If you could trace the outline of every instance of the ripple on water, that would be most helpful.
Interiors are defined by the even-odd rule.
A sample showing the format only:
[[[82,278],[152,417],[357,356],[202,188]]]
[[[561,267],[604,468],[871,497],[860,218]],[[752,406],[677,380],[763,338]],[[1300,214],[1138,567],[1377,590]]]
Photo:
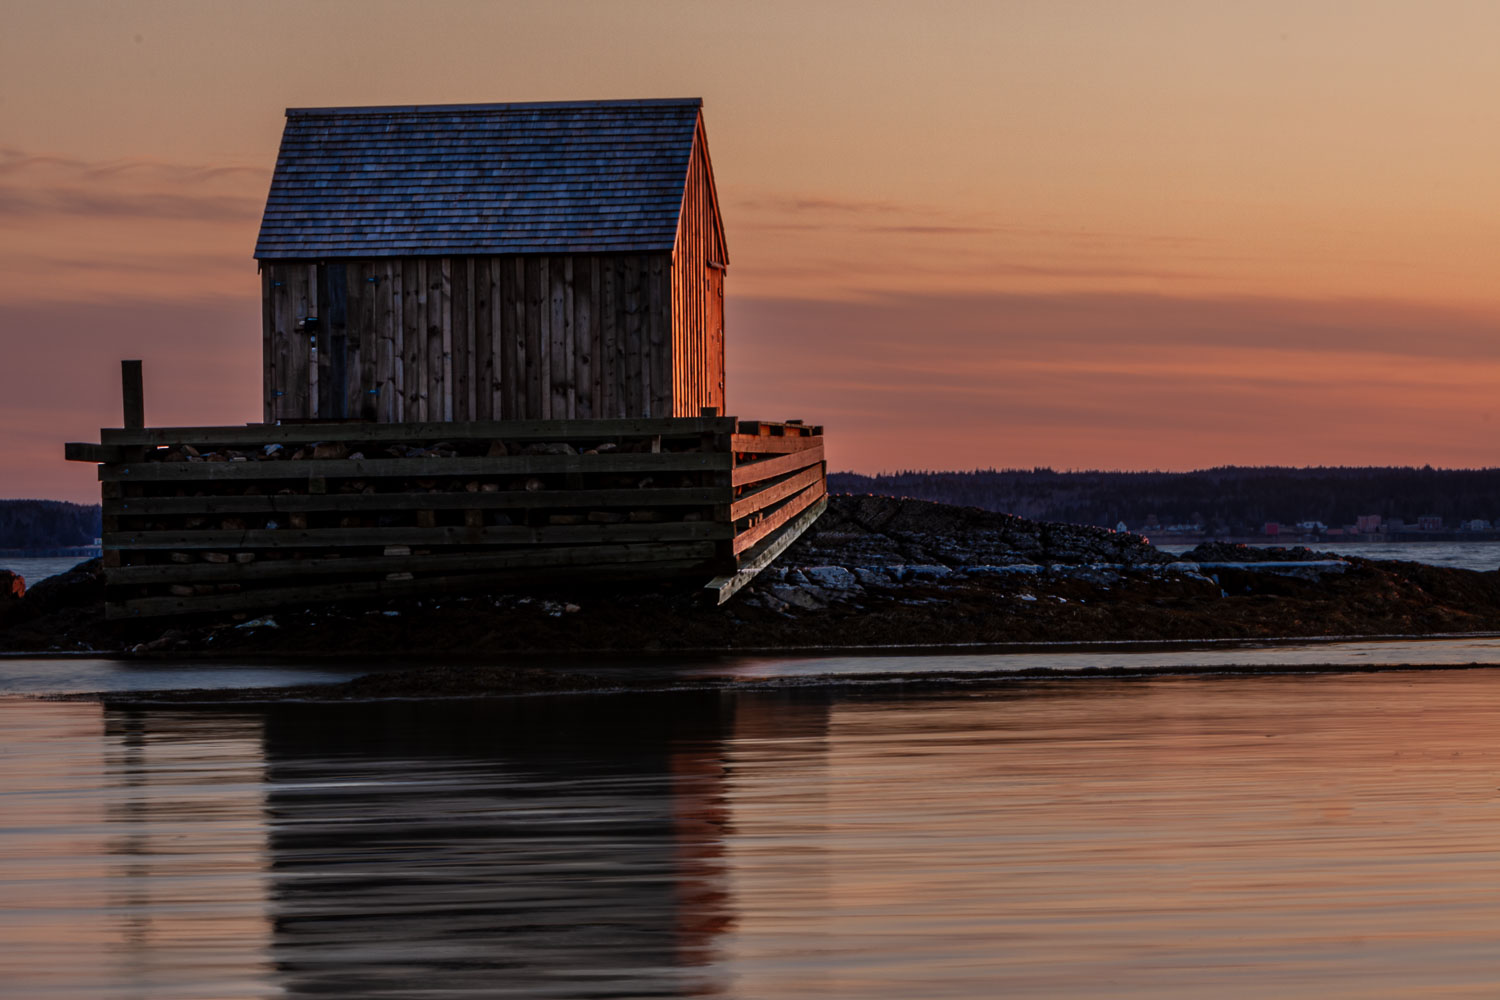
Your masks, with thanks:
[[[91,997],[447,996],[984,997],[1217,997],[1494,995],[1493,929],[1500,924],[1500,782],[1492,734],[1500,729],[1500,673],[1167,678],[1137,682],[1039,683],[927,697],[784,691],[196,710],[0,701],[0,995]]]

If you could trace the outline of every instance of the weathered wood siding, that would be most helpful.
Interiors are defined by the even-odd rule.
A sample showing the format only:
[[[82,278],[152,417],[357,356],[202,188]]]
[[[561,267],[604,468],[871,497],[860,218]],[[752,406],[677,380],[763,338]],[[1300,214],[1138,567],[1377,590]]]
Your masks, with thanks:
[[[820,427],[696,416],[684,418],[289,424],[105,429],[99,444],[68,444],[71,460],[101,462],[106,613],[111,617],[257,609],[316,601],[385,597],[530,582],[545,574],[569,580],[716,574],[707,588],[722,604],[799,535],[826,505],[826,464]],[[532,454],[531,444],[570,445]]]
[[[703,124],[700,116],[690,161],[676,238],[672,284],[672,350],[678,361],[673,370],[674,416],[697,416],[703,407],[714,407],[725,413],[723,310],[723,277],[728,255],[720,220]]]
[[[699,405],[722,405],[722,346],[686,357],[673,349],[690,338],[678,336],[672,258],[662,253],[425,257],[317,262],[265,261],[262,268],[266,421],[359,418],[384,422],[697,416]],[[689,376],[679,371],[683,363],[716,363],[716,372]],[[709,383],[721,386],[714,402],[698,388]],[[319,318],[313,329],[306,329],[308,316]]]

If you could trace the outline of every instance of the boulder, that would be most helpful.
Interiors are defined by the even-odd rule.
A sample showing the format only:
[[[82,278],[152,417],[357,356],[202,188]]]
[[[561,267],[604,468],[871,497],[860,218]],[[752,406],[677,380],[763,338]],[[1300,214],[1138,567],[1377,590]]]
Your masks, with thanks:
[[[66,608],[85,606],[104,601],[104,587],[101,560],[96,558],[79,564],[66,572],[40,581],[26,591],[25,601],[35,612],[48,613]]]
[[[0,603],[23,599],[27,590],[24,577],[10,570],[0,570]]]

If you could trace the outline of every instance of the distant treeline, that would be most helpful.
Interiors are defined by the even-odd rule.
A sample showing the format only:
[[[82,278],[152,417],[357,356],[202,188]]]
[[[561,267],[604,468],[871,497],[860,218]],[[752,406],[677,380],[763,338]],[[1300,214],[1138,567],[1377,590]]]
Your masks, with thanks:
[[[1110,526],[1123,522],[1136,531],[1153,515],[1160,525],[1198,523],[1214,533],[1246,534],[1258,532],[1267,521],[1288,524],[1317,520],[1331,528],[1352,524],[1361,515],[1378,514],[1385,520],[1400,518],[1410,524],[1426,514],[1442,517],[1447,527],[1478,518],[1500,523],[1500,469],[1468,470],[1398,467],[1226,467],[1183,473],[1145,472],[1057,472],[1050,469],[943,472],[908,471],[874,476],[835,472],[829,476],[829,490],[909,497],[984,508],[1038,519]]]
[[[99,505],[84,505],[66,502],[42,500],[0,500],[0,549],[40,549],[65,548],[91,545],[101,534],[101,509]]]

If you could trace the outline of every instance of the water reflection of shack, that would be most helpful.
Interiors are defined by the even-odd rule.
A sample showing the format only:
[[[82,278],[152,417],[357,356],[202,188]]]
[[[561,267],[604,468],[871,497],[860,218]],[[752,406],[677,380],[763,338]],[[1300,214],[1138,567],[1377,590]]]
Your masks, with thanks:
[[[828,704],[817,698],[760,695],[729,697],[712,692],[659,697],[623,706],[618,698],[279,705],[251,711],[109,710],[105,723],[139,750],[114,759],[120,778],[150,810],[133,807],[123,820],[141,819],[129,849],[142,860],[128,871],[125,916],[149,923],[159,903],[149,888],[178,870],[160,839],[195,841],[197,827],[255,815],[260,821],[232,825],[241,834],[263,824],[265,843],[234,845],[239,855],[264,858],[264,878],[234,878],[229,887],[262,886],[270,936],[264,942],[275,987],[289,996],[339,995],[700,996],[722,994],[721,937],[736,921],[725,849],[731,823],[731,742],[747,742],[768,754],[822,740],[828,725]],[[173,795],[179,757],[218,753],[225,735],[260,737],[258,752],[238,741],[220,766],[256,770],[262,782],[226,786],[217,797]],[[162,942],[145,937],[134,943],[145,955]]]
[[[582,578],[699,575],[723,601],[786,547],[822,511],[826,491],[821,428],[725,417],[723,282],[728,258],[699,100],[290,109],[256,250],[262,273],[264,422],[241,427],[146,428],[139,362],[125,364],[125,428],[103,430],[101,443],[68,445],[69,458],[102,463],[108,612],[115,617],[268,607],[283,603],[428,592],[550,575]]]

